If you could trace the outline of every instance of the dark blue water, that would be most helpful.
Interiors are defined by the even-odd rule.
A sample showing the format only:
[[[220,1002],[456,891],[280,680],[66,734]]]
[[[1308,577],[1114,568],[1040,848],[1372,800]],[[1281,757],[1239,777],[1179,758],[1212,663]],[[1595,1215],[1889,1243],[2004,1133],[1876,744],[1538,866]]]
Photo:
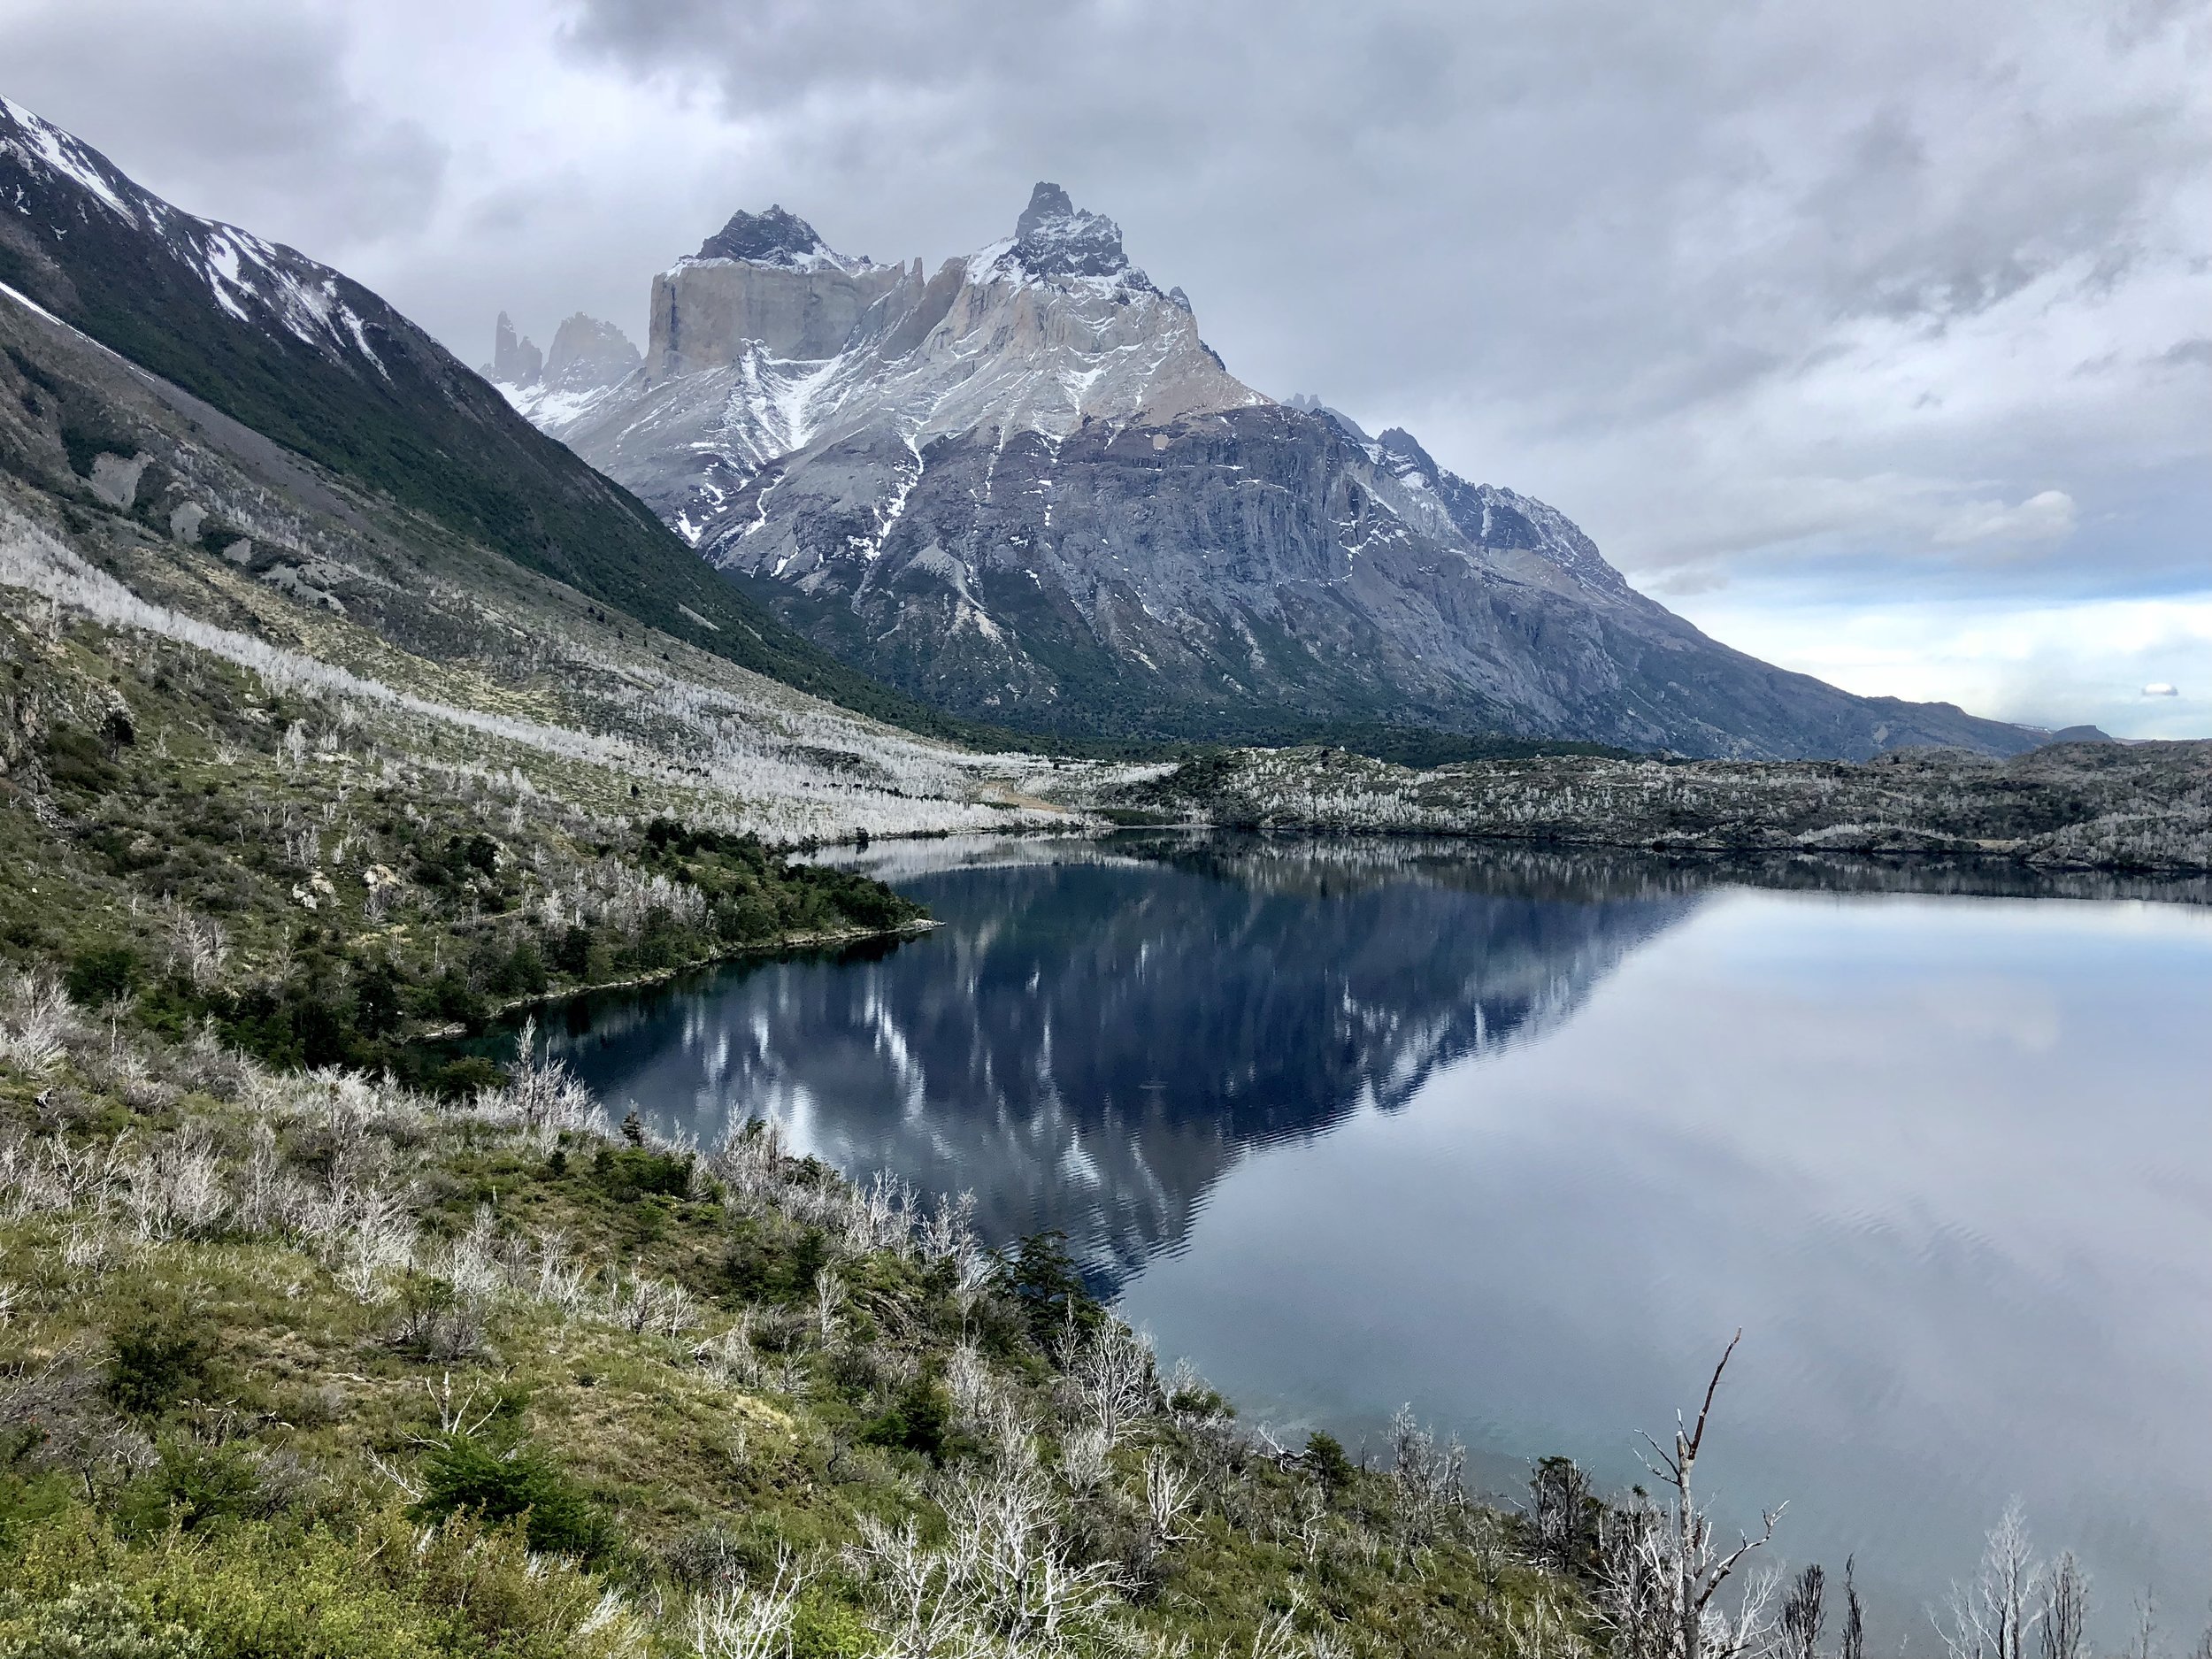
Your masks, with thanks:
[[[1622,858],[1390,844],[1118,841],[1100,845],[935,845],[879,854],[877,868],[946,923],[928,938],[841,957],[740,966],[666,990],[579,1006],[561,1046],[611,1103],[709,1140],[749,1115],[780,1115],[799,1144],[858,1172],[888,1167],[930,1190],[972,1190],[995,1237],[1064,1228],[1128,1317],[1286,1436],[1320,1424],[1358,1446],[1402,1402],[1468,1440],[1479,1479],[1506,1489],[1538,1454],[1570,1452],[1613,1484],[1637,1479],[1633,1432],[1667,1426],[1738,1325],[1746,1331],[1707,1465],[1735,1513],[1790,1499],[1780,1543],[1793,1560],[1857,1558],[1897,1637],[1933,1638],[1913,1608],[1970,1570],[1982,1532],[2016,1495],[2047,1548],[2074,1548],[2096,1572],[2114,1630],[2148,1584],[2185,1648],[2212,1577],[2212,912],[2092,883],[2039,884],[2001,872],[1801,864],[1730,872]]]

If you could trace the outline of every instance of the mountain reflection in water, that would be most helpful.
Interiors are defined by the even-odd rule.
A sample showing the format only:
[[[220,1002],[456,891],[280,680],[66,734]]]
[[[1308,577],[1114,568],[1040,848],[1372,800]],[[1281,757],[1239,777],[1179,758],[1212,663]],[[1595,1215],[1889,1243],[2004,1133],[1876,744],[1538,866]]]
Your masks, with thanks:
[[[922,940],[721,970],[667,988],[576,1003],[554,1045],[615,1105],[634,1100],[654,1126],[712,1141],[749,1116],[780,1116],[799,1144],[856,1173],[894,1169],[925,1192],[973,1191],[982,1229],[995,1240],[1058,1227],[1107,1283],[1180,1242],[1209,1190],[1246,1149],[1325,1132],[1361,1107],[1398,1108],[1441,1065],[1564,1018],[1626,952],[1691,913],[1703,883],[1642,862],[1516,854],[1479,864],[1420,843],[1231,841],[1010,844],[893,851],[878,872],[932,905],[946,924]],[[930,874],[898,869],[918,856],[937,861]]]

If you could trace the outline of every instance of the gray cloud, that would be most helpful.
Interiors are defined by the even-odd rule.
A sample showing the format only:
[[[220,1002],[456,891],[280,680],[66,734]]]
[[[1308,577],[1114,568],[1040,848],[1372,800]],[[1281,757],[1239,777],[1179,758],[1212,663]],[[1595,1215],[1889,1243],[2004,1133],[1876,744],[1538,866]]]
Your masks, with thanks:
[[[16,96],[101,150],[142,182],[190,211],[229,219],[328,260],[342,261],[379,241],[419,230],[431,218],[447,158],[446,148],[419,122],[393,119],[342,80],[344,20],[326,9],[257,0],[212,6],[150,7],[123,0],[14,0],[0,20],[0,73]]]

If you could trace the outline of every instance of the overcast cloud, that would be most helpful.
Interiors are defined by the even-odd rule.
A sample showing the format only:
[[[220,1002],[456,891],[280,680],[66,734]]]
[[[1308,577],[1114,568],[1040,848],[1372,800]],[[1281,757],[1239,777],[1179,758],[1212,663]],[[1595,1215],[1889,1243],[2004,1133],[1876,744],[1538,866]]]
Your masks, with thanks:
[[[1950,697],[1985,712],[2152,734],[2212,734],[2212,1],[1747,3],[1310,4],[1305,0],[707,4],[701,0],[332,5],[0,0],[0,89],[67,126],[182,206],[245,223],[351,271],[478,363],[501,307],[540,341],[580,307],[641,334],[649,279],[737,209],[781,202],[844,250],[939,261],[1002,234],[1040,177],[1121,221],[1131,253],[1164,285],[1181,284],[1232,370],[1267,393],[1315,392],[1371,426],[1404,424],[1456,471],[1542,495],[1579,519],[1637,582],[1732,642],[1867,692]]]

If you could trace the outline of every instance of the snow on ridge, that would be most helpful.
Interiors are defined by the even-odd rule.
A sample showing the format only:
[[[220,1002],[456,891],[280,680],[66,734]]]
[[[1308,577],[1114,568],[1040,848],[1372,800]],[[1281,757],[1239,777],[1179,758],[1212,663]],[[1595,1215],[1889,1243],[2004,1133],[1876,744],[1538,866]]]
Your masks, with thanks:
[[[196,233],[204,257],[192,258],[188,248],[179,248],[180,256],[197,268],[218,303],[239,321],[256,323],[241,302],[250,298],[300,342],[321,351],[357,352],[388,380],[390,372],[367,340],[367,320],[338,298],[340,273],[292,250],[236,227],[179,213],[188,232]]]
[[[12,141],[9,145],[27,160],[40,162],[90,191],[114,212],[135,225],[138,215],[104,176],[96,157],[81,141],[8,99],[0,96],[0,111],[29,139],[30,150]]]
[[[686,255],[662,274],[671,276],[687,268],[747,265],[807,273],[834,270],[852,276],[892,269],[865,256],[843,256],[824,247],[803,254],[784,250],[762,257],[741,259],[718,256]]]
[[[133,227],[160,237],[173,256],[196,273],[219,307],[236,321],[258,326],[252,307],[257,306],[303,342],[319,349],[356,350],[388,379],[388,372],[367,340],[365,321],[337,298],[338,273],[242,228],[182,211],[123,175],[76,137],[4,96],[0,99],[0,147],[89,193]]]
[[[572,426],[588,418],[623,382],[580,390],[557,390],[536,384],[523,386],[493,379],[490,383],[515,411],[549,435],[559,438]]]

